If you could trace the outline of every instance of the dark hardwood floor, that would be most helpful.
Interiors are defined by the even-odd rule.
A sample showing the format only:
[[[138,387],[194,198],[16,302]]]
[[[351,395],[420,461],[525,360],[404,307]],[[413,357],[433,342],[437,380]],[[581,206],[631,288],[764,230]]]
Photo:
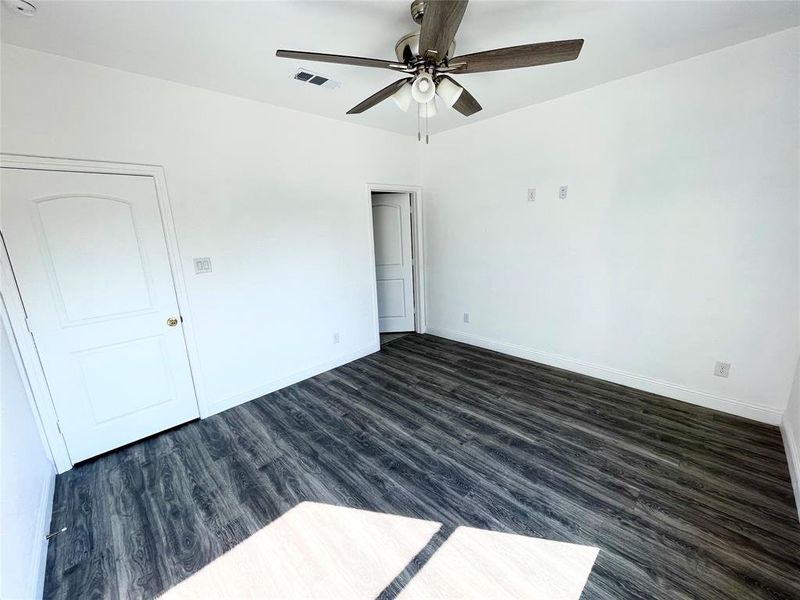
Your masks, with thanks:
[[[686,598],[699,599],[800,598],[800,531],[779,429],[571,373],[430,336],[408,335],[384,345],[380,352],[207,419],[197,421],[78,466],[57,479],[52,529],[69,528],[50,541],[46,598],[150,598],[163,592],[306,499],[443,522],[442,536],[461,525],[599,547],[600,551],[581,598]],[[381,595],[392,598],[419,568],[438,543],[435,539]]]

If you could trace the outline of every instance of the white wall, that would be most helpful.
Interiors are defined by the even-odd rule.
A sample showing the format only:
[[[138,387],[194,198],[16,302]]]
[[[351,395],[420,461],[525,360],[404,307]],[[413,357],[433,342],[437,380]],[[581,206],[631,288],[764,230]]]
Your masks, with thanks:
[[[5,328],[0,324],[0,447],[0,544],[0,597],[6,600],[40,598],[43,586],[47,544],[44,538],[49,529],[55,471],[31,410],[23,378],[18,369]]]
[[[424,175],[427,205],[429,331],[775,424],[779,423],[788,397],[798,354],[798,32],[796,28],[434,136],[429,150],[438,160]],[[728,380],[711,375],[717,358],[733,363]],[[569,185],[568,200],[558,200],[559,185]],[[537,188],[537,201],[526,203],[526,189]]]
[[[200,394],[207,413],[218,411],[377,349],[369,227],[370,210],[366,183],[418,184],[417,147],[415,139],[217,93],[6,45],[2,49],[2,152],[164,165],[188,290],[191,318],[197,337]],[[192,257],[212,257],[213,273],[194,276]],[[333,332],[340,332],[340,344],[333,345]]]
[[[798,515],[800,519],[800,361],[798,361],[788,405],[784,415],[781,429],[787,454],[787,458],[793,486],[795,498],[798,508]]]

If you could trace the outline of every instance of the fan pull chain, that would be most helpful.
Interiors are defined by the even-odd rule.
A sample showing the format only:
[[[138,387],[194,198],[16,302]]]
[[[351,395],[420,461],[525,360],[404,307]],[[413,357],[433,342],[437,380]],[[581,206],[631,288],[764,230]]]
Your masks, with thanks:
[[[418,132],[418,142],[421,142],[421,120],[420,111],[418,107],[417,106],[417,110]]]
[[[429,124],[428,107],[428,103],[426,103],[425,106],[425,126],[426,134],[425,138],[426,144],[429,144]]]

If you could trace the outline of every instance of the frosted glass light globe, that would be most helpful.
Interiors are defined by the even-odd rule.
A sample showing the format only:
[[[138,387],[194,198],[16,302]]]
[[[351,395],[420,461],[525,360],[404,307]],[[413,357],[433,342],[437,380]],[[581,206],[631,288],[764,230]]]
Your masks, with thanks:
[[[435,96],[436,90],[435,84],[431,76],[426,73],[418,75],[413,83],[411,91],[413,99],[419,103],[423,104],[428,102]]]

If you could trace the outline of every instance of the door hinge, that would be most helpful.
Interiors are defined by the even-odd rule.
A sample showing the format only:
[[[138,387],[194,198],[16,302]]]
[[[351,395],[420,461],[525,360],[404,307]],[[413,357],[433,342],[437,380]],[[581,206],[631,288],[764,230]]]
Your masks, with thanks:
[[[56,421],[56,426],[59,432],[59,433],[63,435],[63,434],[62,430],[60,426],[60,422],[58,421]]]
[[[184,319],[182,315],[179,315],[180,322],[183,323],[184,321]]]
[[[28,331],[32,336],[33,334],[33,332],[31,326],[30,321],[28,317],[25,317],[25,321],[26,327]]]

